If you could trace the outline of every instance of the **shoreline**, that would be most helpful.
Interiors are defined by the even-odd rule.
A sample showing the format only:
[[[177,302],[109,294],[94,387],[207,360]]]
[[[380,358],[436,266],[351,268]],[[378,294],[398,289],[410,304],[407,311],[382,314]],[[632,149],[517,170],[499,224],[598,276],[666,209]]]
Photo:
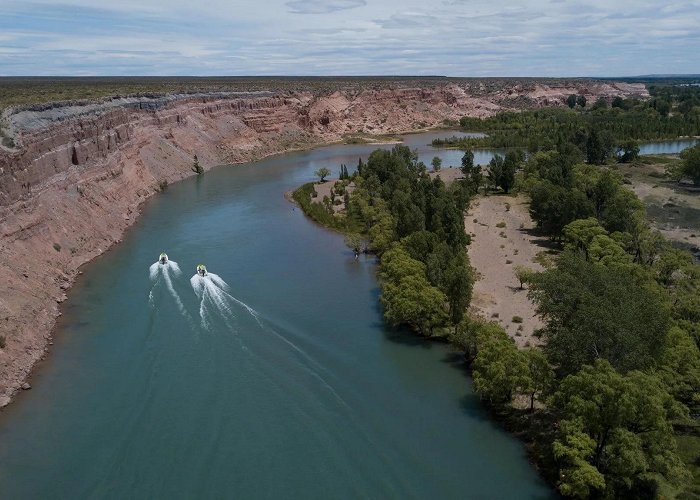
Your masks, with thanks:
[[[68,299],[68,295],[80,276],[84,274],[83,268],[98,259],[107,256],[110,251],[122,242],[125,236],[139,221],[145,205],[157,197],[161,192],[153,191],[144,199],[140,200],[138,204],[133,210],[126,226],[120,231],[119,236],[108,246],[76,267],[73,273],[66,282],[67,286],[62,288],[63,294],[56,310],[46,328],[42,328],[46,333],[41,355],[30,364],[26,366],[27,374],[22,380],[20,386],[16,388],[10,396],[0,396],[0,414],[24,392],[32,388],[31,384],[33,375],[48,359],[58,333],[60,329],[59,319],[63,314],[63,303]],[[294,147],[279,151],[272,151],[246,161],[236,161],[228,163],[221,163],[205,168],[205,174],[214,169],[234,167],[296,152],[311,151],[320,148],[341,145],[356,145],[342,140],[333,140],[329,141],[319,141],[304,147]],[[439,127],[430,127],[413,130],[390,132],[395,135],[400,136],[423,133],[435,130],[445,130]],[[371,145],[400,144],[404,141],[386,141],[378,140],[357,145]],[[284,192],[285,199],[297,206],[298,205],[292,196],[293,191]],[[198,175],[194,172],[190,172],[185,176],[173,183],[177,183]],[[316,221],[312,221],[322,227],[326,227]],[[342,232],[328,228],[341,234]]]
[[[12,403],[16,401],[20,394],[31,389],[32,376],[39,366],[47,361],[53,344],[60,329],[59,319],[63,314],[63,304],[68,298],[68,294],[76,284],[78,277],[84,274],[83,268],[100,258],[107,256],[110,251],[122,242],[125,236],[139,221],[145,205],[162,193],[153,192],[146,198],[141,200],[132,213],[134,216],[130,218],[129,223],[120,233],[119,238],[115,240],[107,247],[81,264],[77,266],[74,273],[67,282],[68,286],[62,289],[64,293],[56,311],[52,316],[51,324],[47,325],[45,339],[42,354],[30,365],[26,367],[27,373],[20,386],[8,397],[0,395],[0,415]],[[250,161],[217,164],[206,169],[205,173],[217,168],[234,167],[248,163],[255,163],[274,156],[287,154],[300,151],[307,151],[322,147],[333,145],[333,143],[320,143],[307,148],[293,148],[285,151],[269,153]],[[197,175],[193,171],[191,174],[176,181],[178,183]]]

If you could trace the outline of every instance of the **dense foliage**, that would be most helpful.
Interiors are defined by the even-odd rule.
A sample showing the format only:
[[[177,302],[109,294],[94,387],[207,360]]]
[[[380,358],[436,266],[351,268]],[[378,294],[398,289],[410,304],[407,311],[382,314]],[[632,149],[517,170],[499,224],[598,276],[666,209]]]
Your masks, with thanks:
[[[617,100],[613,109],[598,101],[585,112],[576,98],[568,103],[579,111],[560,109],[501,114],[481,122],[492,135],[481,142],[500,147],[527,147],[532,154],[521,164],[517,163],[513,185],[530,196],[530,212],[540,231],[559,244],[554,265],[537,274],[525,268],[515,269],[516,276],[533,301],[545,325],[539,332],[541,349],[519,350],[498,324],[465,319],[450,337],[472,362],[475,389],[490,406],[500,411],[538,411],[539,419],[556,421],[556,428],[545,435],[550,446],[539,448],[541,461],[552,464],[551,477],[563,495],[578,498],[651,498],[670,495],[684,490],[690,475],[676,443],[696,439],[686,433],[697,433],[700,410],[700,269],[688,252],[675,249],[647,224],[643,206],[614,169],[604,166],[615,154],[619,162],[634,162],[640,150],[634,140],[699,134],[698,107],[685,107],[682,113],[674,97],[665,104],[658,97],[646,104]],[[696,181],[700,146],[683,152],[678,177]],[[504,172],[504,157],[489,163],[485,185],[507,191],[513,186],[496,182]],[[473,185],[472,174],[481,175],[473,163],[473,153],[468,149],[463,160],[464,183]],[[700,492],[700,477],[687,491]],[[465,118],[463,125],[474,130],[474,122]],[[529,410],[524,409],[522,398],[527,397]],[[685,456],[697,461],[698,452]],[[533,429],[537,420],[528,420]]]
[[[470,301],[474,278],[466,250],[468,239],[464,230],[463,213],[468,202],[468,188],[460,182],[449,190],[439,178],[431,179],[424,164],[417,160],[417,155],[405,146],[396,146],[391,151],[375,150],[365,163],[361,159],[356,172],[349,176],[345,167],[343,176],[353,183],[352,196],[345,196],[346,211],[343,215],[336,214],[329,204],[313,201],[313,183],[303,186],[295,192],[294,198],[314,220],[334,228],[365,235],[369,243],[369,249],[381,257],[380,275],[382,287],[381,300],[387,322],[395,326],[405,325],[428,337],[459,323],[463,318]]]
[[[632,161],[638,153],[636,141],[647,140],[672,139],[682,136],[700,136],[700,105],[694,104],[696,100],[700,101],[700,91],[696,91],[697,95],[684,101],[673,101],[675,106],[671,112],[671,103],[661,97],[646,101],[615,99],[610,107],[605,101],[600,101],[589,109],[548,108],[521,112],[504,112],[485,119],[465,117],[460,120],[460,125],[466,130],[487,132],[489,136],[481,138],[466,138],[436,139],[432,145],[459,147],[463,149],[478,147],[509,148],[526,148],[530,153],[558,149],[564,144],[570,144],[580,157],[591,163],[603,163],[613,156],[624,162]]]
[[[406,325],[426,336],[442,334],[465,353],[471,367],[476,392],[499,414],[522,414],[531,430],[541,422],[553,422],[549,429],[532,433],[539,460],[550,468],[546,472],[564,496],[579,498],[650,498],[673,495],[687,487],[690,475],[685,459],[695,456],[676,445],[699,428],[700,402],[700,270],[689,253],[673,248],[646,223],[643,206],[614,169],[585,162],[576,143],[554,142],[555,147],[534,152],[527,159],[515,151],[493,161],[484,175],[468,150],[461,161],[464,178],[448,186],[428,175],[427,170],[407,148],[398,146],[391,151],[375,151],[352,177],[356,187],[347,203],[346,220],[351,220],[381,258],[380,276],[385,319],[393,325]],[[514,270],[544,322],[539,347],[521,350],[499,325],[465,316],[474,280],[465,249],[463,214],[469,200],[483,185],[506,192],[515,187],[529,195],[531,214],[541,232],[553,239],[558,247],[553,265],[538,273],[522,267]],[[597,130],[587,136],[591,152],[604,133]],[[636,156],[635,144],[629,144],[625,154]],[[700,491],[698,477],[688,491]]]
[[[445,328],[461,322],[470,301],[473,277],[465,246],[468,240],[464,230],[463,213],[468,201],[460,184],[449,190],[439,178],[431,179],[425,166],[417,160],[417,155],[405,146],[396,146],[391,151],[379,150],[372,153],[366,163],[360,162],[354,180],[356,187],[350,200],[349,215],[358,218],[364,224],[363,232],[368,235],[371,248],[381,256],[382,301],[386,320],[393,325],[407,325],[425,335],[434,335],[436,328]]]

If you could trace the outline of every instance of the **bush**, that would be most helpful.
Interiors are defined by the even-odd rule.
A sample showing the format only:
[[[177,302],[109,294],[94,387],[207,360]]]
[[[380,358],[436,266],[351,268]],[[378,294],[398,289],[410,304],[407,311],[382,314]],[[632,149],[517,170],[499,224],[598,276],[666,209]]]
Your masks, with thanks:
[[[4,335],[0,335],[0,348],[3,349],[6,347],[6,338]]]
[[[168,187],[169,184],[167,180],[162,180],[159,184],[159,189],[161,192],[165,191]]]
[[[193,158],[193,165],[191,169],[194,172],[198,175],[202,175],[204,173],[204,169],[203,168],[199,163],[197,155],[195,154]]]
[[[523,318],[517,315],[512,317],[512,322],[515,323],[519,324],[523,322]]]
[[[496,226],[498,228],[504,228],[506,227],[506,223],[502,221],[502,222],[497,223]]]
[[[62,251],[61,250],[61,245],[57,243],[54,243],[53,246],[54,250],[56,250],[58,252]]]

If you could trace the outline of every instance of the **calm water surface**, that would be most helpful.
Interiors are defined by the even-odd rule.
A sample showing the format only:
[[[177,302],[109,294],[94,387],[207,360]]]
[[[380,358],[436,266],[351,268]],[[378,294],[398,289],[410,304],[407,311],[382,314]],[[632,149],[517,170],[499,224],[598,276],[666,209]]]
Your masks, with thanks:
[[[698,139],[681,139],[677,140],[654,142],[640,144],[640,154],[644,155],[663,154],[675,154],[679,153],[685,149],[694,146],[700,142]]]
[[[373,259],[355,262],[340,236],[312,224],[282,196],[284,192],[314,178],[313,171],[322,166],[353,165],[374,146],[336,146],[276,157],[253,164],[221,168],[174,185],[151,201],[122,244],[88,266],[67,300],[51,354],[32,379],[33,389],[22,394],[0,417],[0,498],[34,498],[547,498],[552,494],[527,461],[522,445],[490,422],[474,395],[459,360],[446,347],[387,331],[382,322]],[[230,286],[207,279],[200,299],[189,281],[200,261]],[[430,134],[406,138],[428,160],[438,153],[447,163],[452,152],[429,149]],[[183,274],[157,269],[153,280],[148,270],[163,249],[179,264]]]

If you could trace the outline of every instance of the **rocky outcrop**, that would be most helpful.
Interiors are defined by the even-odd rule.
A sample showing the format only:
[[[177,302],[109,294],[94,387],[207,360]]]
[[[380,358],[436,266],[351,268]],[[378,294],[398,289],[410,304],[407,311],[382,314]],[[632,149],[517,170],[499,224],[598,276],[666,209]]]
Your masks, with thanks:
[[[15,149],[0,148],[0,351],[0,408],[22,387],[33,365],[46,353],[60,306],[81,265],[107,250],[138,217],[140,204],[161,189],[162,182],[172,183],[193,174],[191,167],[194,153],[205,168],[226,163],[239,163],[282,152],[340,140],[347,134],[375,134],[405,131],[434,125],[466,115],[483,116],[500,111],[514,94],[527,96],[532,106],[560,102],[571,93],[584,93],[589,99],[647,93],[642,86],[625,86],[588,82],[555,86],[529,85],[525,88],[504,88],[494,91],[474,87],[478,81],[425,88],[391,88],[343,91],[319,96],[311,92],[220,93],[117,98],[96,103],[72,103],[68,105],[45,105],[4,112],[3,121]]]

